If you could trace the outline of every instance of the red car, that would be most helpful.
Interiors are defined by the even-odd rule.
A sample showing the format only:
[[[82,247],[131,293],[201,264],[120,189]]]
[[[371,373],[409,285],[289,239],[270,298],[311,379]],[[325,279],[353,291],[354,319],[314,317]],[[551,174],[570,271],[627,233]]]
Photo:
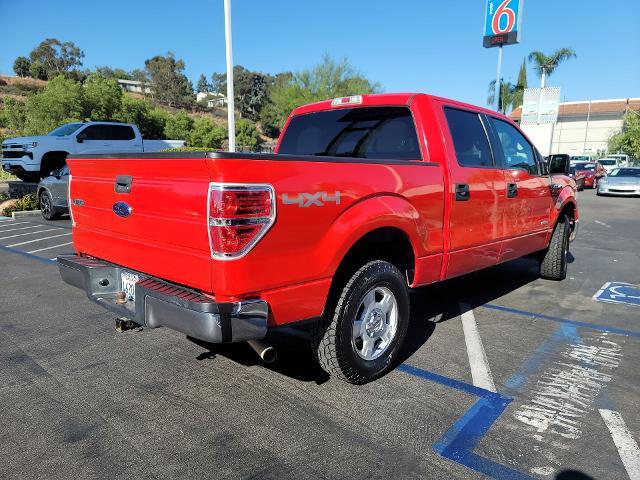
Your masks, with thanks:
[[[582,162],[572,165],[575,167],[576,173],[584,176],[584,187],[591,188],[597,188],[597,184],[600,178],[606,175],[604,168],[598,163],[590,162]]]
[[[584,190],[586,182],[586,176],[584,171],[577,170],[575,166],[571,165],[569,169],[569,175],[575,182],[577,190],[580,191]]]
[[[409,322],[409,289],[447,279],[535,253],[543,278],[560,280],[566,277],[568,244],[577,232],[578,210],[572,182],[565,174],[567,163],[553,173],[534,146],[509,118],[487,109],[424,94],[383,94],[346,97],[299,107],[289,116],[274,154],[192,152],[70,156],[69,201],[76,255],[57,258],[63,280],[84,290],[89,298],[121,317],[150,328],[164,326],[209,342],[247,342],[260,351],[268,332],[282,326],[311,326],[313,347],[320,364],[328,373],[360,385],[392,369],[403,344]]]

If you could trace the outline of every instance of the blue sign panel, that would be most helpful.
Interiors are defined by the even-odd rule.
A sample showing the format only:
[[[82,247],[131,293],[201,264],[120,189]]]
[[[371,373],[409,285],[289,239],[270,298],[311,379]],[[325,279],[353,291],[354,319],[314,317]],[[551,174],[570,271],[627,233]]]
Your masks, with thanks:
[[[497,46],[518,43],[520,39],[520,27],[522,7],[522,0],[487,0],[485,15],[485,26],[484,31],[483,46],[487,48]]]
[[[640,286],[619,282],[608,282],[595,294],[593,298],[598,301],[610,303],[616,303],[640,306]]]

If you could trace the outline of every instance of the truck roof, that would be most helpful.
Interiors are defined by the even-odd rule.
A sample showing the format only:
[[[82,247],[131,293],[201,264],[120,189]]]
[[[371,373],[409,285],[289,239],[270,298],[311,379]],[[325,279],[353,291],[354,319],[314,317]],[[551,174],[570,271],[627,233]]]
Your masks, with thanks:
[[[408,92],[406,93],[395,93],[365,94],[352,97],[344,97],[344,99],[353,98],[357,98],[358,101],[350,103],[346,101],[337,107],[346,108],[350,106],[354,107],[365,106],[408,106],[413,98],[419,95],[433,99],[439,100],[462,107],[479,111],[499,117],[513,123],[510,118],[495,111],[478,106],[443,97],[436,96],[417,92]],[[336,106],[331,103],[335,100],[326,100],[315,103],[304,105],[293,110],[292,115],[298,115],[336,108]]]

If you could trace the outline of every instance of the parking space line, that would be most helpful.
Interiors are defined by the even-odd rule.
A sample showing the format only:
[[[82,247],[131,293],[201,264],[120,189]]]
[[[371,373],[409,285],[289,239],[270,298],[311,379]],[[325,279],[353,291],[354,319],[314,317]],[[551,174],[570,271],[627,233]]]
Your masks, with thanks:
[[[496,389],[483,345],[479,332],[473,311],[469,305],[460,303],[460,307],[462,323],[467,351],[473,382],[473,384],[477,386],[496,393]]]
[[[588,328],[600,331],[618,334],[633,337],[640,337],[640,332],[628,330],[616,327],[612,327],[593,323],[579,321],[527,311],[514,308],[491,304],[482,304],[482,308],[510,313],[512,313],[532,319],[536,319],[552,321],[580,327]]]
[[[0,228],[2,228],[10,226],[25,224],[29,224],[29,222],[6,222],[6,224],[4,225],[0,225]]]
[[[42,225],[35,225],[33,226],[23,227],[7,229],[5,230],[1,230],[0,233],[4,233],[8,232],[24,230],[36,228],[41,228],[44,226]]]
[[[604,409],[598,409],[611,435],[630,480],[640,480],[640,449],[627,427],[623,419],[619,413],[615,411]]]
[[[4,237],[0,237],[0,240],[2,240],[14,238],[22,236],[31,235],[48,232],[62,230],[62,228],[54,228],[50,229],[42,230],[18,234],[16,234]]]
[[[36,239],[9,245],[7,245],[7,248],[10,248],[28,244],[46,240],[60,237],[65,236],[71,235],[71,233],[65,233],[63,234],[55,235]]]
[[[72,245],[73,242],[69,242],[65,243],[48,247],[42,248],[35,250],[29,251],[26,253],[32,254],[56,248],[65,246]]]

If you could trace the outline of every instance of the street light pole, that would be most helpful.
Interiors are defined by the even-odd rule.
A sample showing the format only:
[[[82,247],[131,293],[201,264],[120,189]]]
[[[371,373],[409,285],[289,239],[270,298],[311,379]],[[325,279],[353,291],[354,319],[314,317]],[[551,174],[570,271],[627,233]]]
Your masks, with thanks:
[[[495,86],[495,111],[499,111],[500,104],[501,86],[501,77],[502,55],[502,49],[503,49],[502,45],[499,45],[498,50],[497,76]]]
[[[225,34],[227,73],[227,98],[228,122],[229,152],[235,152],[236,148],[235,141],[234,97],[233,76],[232,42],[231,23],[231,9],[230,0],[224,0],[225,22]]]

